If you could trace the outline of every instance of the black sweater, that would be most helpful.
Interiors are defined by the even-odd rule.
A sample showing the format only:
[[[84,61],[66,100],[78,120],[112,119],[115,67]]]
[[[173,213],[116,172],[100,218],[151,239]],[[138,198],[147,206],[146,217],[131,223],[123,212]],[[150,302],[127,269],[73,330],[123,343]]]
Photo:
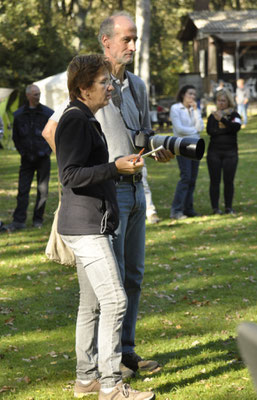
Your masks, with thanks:
[[[219,128],[219,123],[212,114],[208,117],[207,126],[207,132],[210,136],[209,150],[215,149],[220,150],[237,149],[237,132],[241,129],[241,124],[240,115],[236,111],[232,111],[231,113],[221,118],[221,122],[225,125],[225,128]]]
[[[75,109],[65,112],[61,118],[57,128],[55,137],[56,149],[56,153],[60,178],[63,187],[63,191],[58,219],[58,233],[66,235],[99,234],[99,233],[112,234],[118,225],[118,205],[117,205],[115,184],[113,179],[118,176],[117,168],[114,162],[108,163],[109,156],[106,141],[99,124],[89,109],[79,100],[70,103],[70,107],[77,107],[81,110]]]

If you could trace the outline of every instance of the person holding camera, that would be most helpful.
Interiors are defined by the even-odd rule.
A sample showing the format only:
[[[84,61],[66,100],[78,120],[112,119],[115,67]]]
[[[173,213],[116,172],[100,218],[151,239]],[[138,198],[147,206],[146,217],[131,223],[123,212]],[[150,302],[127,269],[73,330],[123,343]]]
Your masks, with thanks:
[[[200,137],[199,133],[204,129],[204,125],[200,111],[197,107],[196,98],[196,90],[194,86],[190,85],[185,85],[179,89],[177,96],[177,102],[171,106],[170,113],[170,117],[172,124],[174,136],[179,137],[198,138]],[[170,218],[180,220],[189,217],[193,217],[197,216],[193,203],[193,195],[198,174],[199,162],[198,160],[192,160],[179,155],[180,156],[176,156],[180,172],[180,179],[177,185],[171,208]]]
[[[234,190],[234,182],[238,161],[237,133],[241,127],[241,117],[235,109],[235,103],[230,91],[224,89],[217,92],[216,101],[217,110],[208,117],[207,126],[207,132],[210,137],[210,141],[207,154],[207,161],[210,179],[210,185],[209,190],[212,209],[214,214],[223,214],[219,207],[220,187],[221,175],[223,172],[224,190],[225,212],[227,214],[235,214],[232,205]]]

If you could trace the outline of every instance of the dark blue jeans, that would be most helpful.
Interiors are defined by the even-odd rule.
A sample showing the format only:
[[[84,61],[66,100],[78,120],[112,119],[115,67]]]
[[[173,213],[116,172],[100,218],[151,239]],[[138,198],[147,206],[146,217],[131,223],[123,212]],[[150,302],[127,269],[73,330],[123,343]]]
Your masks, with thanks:
[[[122,280],[128,300],[128,305],[126,314],[123,322],[122,343],[122,353],[124,354],[133,352],[135,345],[135,333],[139,302],[141,291],[141,286],[144,274],[145,244],[145,228],[146,206],[143,184],[141,182],[136,184],[124,183],[117,184],[117,196],[120,213],[120,221],[119,226],[115,233],[117,235],[113,240],[113,246],[120,270]]]
[[[36,171],[37,175],[37,194],[33,217],[33,222],[42,222],[48,193],[48,187],[50,175],[50,156],[39,157],[32,161],[22,156],[21,159],[21,164],[19,174],[19,183],[17,199],[17,206],[14,212],[13,217],[13,221],[20,223],[25,223],[27,215],[27,210],[29,202],[29,194],[35,171]]]
[[[238,155],[237,150],[221,150],[209,149],[207,156],[207,161],[210,179],[210,188],[209,188],[211,203],[213,209],[219,208],[220,186],[222,172],[223,172],[224,190],[224,194],[225,208],[232,208],[232,204],[234,192],[234,180],[238,162]]]
[[[191,160],[186,158],[182,156],[176,156],[177,160],[180,171],[180,179],[177,185],[176,190],[172,204],[171,210],[171,214],[175,214],[179,212],[186,213],[184,214],[190,213],[194,211],[193,202],[193,195],[197,178],[199,166],[199,161]]]

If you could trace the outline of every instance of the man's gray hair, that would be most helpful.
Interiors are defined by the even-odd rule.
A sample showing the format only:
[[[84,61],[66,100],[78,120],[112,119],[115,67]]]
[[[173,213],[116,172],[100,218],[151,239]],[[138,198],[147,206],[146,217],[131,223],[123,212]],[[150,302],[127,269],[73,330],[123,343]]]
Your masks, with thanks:
[[[117,11],[112,14],[112,15],[108,17],[101,23],[99,31],[98,38],[99,43],[103,49],[102,40],[103,35],[105,35],[109,37],[110,39],[113,35],[114,26],[115,20],[116,18],[121,16],[129,18],[130,20],[134,22],[133,18],[128,12],[124,11]]]
[[[38,86],[34,84],[31,84],[27,86],[25,92],[27,94],[29,94],[30,93],[32,88],[34,87],[38,88]]]

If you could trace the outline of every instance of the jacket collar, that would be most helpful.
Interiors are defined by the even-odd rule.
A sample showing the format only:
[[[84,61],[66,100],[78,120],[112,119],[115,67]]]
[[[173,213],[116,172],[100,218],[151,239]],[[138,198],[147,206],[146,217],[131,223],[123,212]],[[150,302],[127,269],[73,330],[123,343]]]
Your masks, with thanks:
[[[24,107],[23,111],[26,112],[30,112],[32,109],[38,111],[42,111],[42,104],[40,103],[34,108],[30,108],[29,105],[29,103],[26,103],[24,106]]]
[[[77,99],[71,102],[70,103],[68,107],[75,107],[73,106],[80,108],[80,110],[84,112],[90,121],[94,122],[98,122],[97,121],[94,115],[90,109],[82,102],[79,100]]]

